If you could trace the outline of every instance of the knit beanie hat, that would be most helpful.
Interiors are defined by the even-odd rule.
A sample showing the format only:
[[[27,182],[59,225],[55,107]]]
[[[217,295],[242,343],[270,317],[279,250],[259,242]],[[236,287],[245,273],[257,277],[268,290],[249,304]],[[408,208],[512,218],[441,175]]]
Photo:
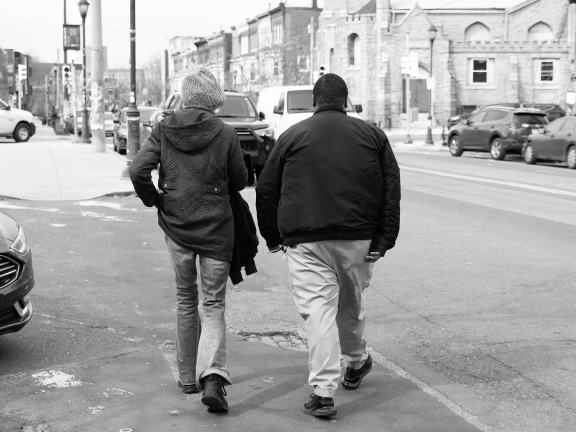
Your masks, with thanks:
[[[224,105],[226,98],[222,88],[210,70],[202,66],[192,68],[190,72],[184,79],[182,83],[182,103],[183,107],[195,107],[207,109],[213,111]]]

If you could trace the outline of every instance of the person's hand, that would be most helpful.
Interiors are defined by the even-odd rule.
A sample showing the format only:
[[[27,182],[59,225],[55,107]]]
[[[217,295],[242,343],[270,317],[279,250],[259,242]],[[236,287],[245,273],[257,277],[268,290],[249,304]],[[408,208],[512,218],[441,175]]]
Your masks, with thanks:
[[[284,247],[281,245],[276,245],[278,246],[269,247],[269,253],[275,253],[280,251],[284,251]]]
[[[382,257],[382,255],[378,252],[370,252],[369,255],[365,256],[365,258],[364,258],[366,262],[375,263],[376,261]]]

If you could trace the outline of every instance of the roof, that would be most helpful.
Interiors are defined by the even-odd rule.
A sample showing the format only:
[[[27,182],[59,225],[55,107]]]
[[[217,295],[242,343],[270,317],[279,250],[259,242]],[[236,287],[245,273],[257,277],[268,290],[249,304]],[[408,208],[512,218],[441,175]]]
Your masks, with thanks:
[[[460,10],[465,9],[505,9],[514,7],[526,2],[526,0],[442,0],[392,0],[391,3],[393,9],[411,9],[417,2],[421,8],[426,10],[435,9],[440,9],[445,10],[456,9]]]

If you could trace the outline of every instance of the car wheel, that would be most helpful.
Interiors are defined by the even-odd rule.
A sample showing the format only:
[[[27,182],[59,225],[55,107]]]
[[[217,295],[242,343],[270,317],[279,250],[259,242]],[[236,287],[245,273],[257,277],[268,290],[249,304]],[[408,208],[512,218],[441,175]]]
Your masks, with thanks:
[[[524,151],[524,159],[527,164],[535,164],[537,163],[537,159],[533,148],[531,145],[527,145]]]
[[[568,168],[572,169],[576,169],[576,146],[571,146],[568,151],[567,154],[567,162]]]
[[[505,159],[506,153],[502,146],[502,141],[500,138],[496,138],[491,142],[490,147],[490,153],[493,159],[497,160],[501,160]]]
[[[460,141],[458,136],[454,135],[454,136],[450,138],[449,145],[449,149],[452,156],[457,157],[461,156],[463,152],[463,150],[461,146]]]
[[[15,141],[18,142],[26,142],[29,140],[30,136],[30,129],[28,125],[24,124],[19,124],[14,131],[14,135],[13,136]]]

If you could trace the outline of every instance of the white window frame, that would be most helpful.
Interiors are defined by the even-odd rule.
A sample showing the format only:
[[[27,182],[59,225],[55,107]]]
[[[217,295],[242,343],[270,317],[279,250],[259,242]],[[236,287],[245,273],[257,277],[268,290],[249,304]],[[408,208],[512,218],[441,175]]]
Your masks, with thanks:
[[[560,60],[556,58],[539,58],[535,60],[535,69],[534,67],[535,74],[534,81],[535,85],[539,86],[556,85],[559,83],[560,67]],[[542,67],[544,63],[552,63],[553,70],[552,71],[552,80],[542,80]]]
[[[468,86],[473,87],[489,87],[493,86],[494,78],[493,80],[494,68],[494,58],[484,57],[486,58],[468,58]],[[474,61],[486,61],[487,67],[487,82],[473,82],[474,72]]]

